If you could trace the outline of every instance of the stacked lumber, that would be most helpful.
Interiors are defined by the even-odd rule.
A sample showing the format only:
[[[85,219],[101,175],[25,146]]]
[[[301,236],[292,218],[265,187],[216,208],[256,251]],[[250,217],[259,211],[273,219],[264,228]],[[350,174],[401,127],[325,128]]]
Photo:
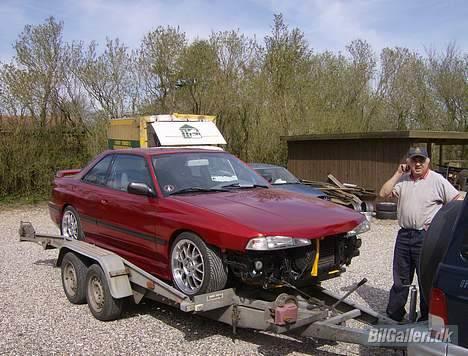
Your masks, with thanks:
[[[375,192],[353,184],[342,183],[330,173],[328,176],[328,182],[324,182],[307,180],[301,180],[303,184],[309,185],[319,189],[328,195],[332,202],[352,208],[357,211],[368,212],[374,212],[374,202],[377,196]]]

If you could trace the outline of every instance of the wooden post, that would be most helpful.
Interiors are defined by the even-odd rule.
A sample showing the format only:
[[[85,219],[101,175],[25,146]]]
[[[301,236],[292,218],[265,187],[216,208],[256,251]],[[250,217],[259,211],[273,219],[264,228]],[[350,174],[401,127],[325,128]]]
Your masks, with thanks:
[[[439,166],[442,166],[442,160],[443,150],[443,146],[441,143],[439,146]]]
[[[432,142],[427,142],[426,145],[427,152],[430,159],[432,160]]]

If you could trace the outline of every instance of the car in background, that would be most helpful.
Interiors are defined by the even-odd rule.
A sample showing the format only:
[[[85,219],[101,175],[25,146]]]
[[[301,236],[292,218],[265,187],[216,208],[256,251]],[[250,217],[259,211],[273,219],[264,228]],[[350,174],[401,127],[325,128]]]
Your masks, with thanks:
[[[452,326],[457,326],[457,344],[446,342],[422,344],[409,344],[408,349],[408,355],[468,355],[468,196],[463,201],[453,201],[444,206],[435,216],[429,229],[422,248],[420,264],[422,293],[429,302],[429,311],[428,326],[432,333],[442,333],[447,327],[450,332]]]
[[[64,238],[82,240],[114,252],[148,272],[170,282],[185,294],[194,295],[217,291],[226,287],[228,280],[272,289],[287,282],[294,285],[319,283],[323,280],[339,276],[358,254],[361,241],[358,235],[368,230],[369,225],[362,215],[344,207],[300,194],[271,189],[267,182],[248,166],[229,153],[217,150],[186,148],[137,148],[103,152],[82,170],[58,171],[54,180],[49,210],[52,219],[60,228]]]
[[[285,168],[280,166],[270,164],[258,163],[249,163],[250,168],[251,167],[266,180],[271,184],[273,188],[283,190],[299,193],[315,196],[315,197],[326,200],[330,200],[328,195],[323,192],[319,189],[302,183],[301,181]]]

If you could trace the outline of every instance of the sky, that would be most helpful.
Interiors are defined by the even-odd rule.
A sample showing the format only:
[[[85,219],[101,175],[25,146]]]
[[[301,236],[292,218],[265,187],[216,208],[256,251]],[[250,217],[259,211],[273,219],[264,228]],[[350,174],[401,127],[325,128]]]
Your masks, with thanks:
[[[13,44],[26,25],[38,25],[51,16],[64,23],[64,41],[83,41],[87,43],[95,39],[102,47],[106,38],[118,38],[130,48],[137,48],[144,35],[158,26],[179,26],[187,35],[188,39],[207,38],[212,31],[238,30],[249,37],[256,37],[260,42],[270,32],[274,14],[282,13],[289,28],[298,28],[303,31],[310,46],[315,52],[330,50],[336,52],[345,50],[345,46],[355,39],[363,39],[370,43],[377,55],[384,47],[406,47],[423,54],[429,49],[441,51],[454,41],[461,53],[468,53],[468,0],[268,0],[234,0],[228,1],[206,0],[11,0],[0,0],[0,62],[9,62],[15,54]]]

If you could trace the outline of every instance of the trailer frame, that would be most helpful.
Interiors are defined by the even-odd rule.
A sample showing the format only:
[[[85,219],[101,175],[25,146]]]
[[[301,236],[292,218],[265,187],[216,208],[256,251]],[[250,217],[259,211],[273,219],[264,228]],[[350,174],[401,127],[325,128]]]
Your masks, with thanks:
[[[398,325],[395,321],[369,308],[345,300],[346,296],[340,296],[319,286],[313,286],[299,290],[291,286],[269,290],[251,287],[231,288],[191,297],[181,292],[164,281],[148,273],[115,253],[83,241],[68,239],[61,235],[52,235],[36,234],[32,223],[21,221],[19,231],[20,241],[27,241],[37,243],[45,249],[60,249],[55,265],[62,268],[62,282],[64,273],[62,262],[65,256],[70,253],[78,257],[88,269],[93,265],[97,265],[102,269],[110,293],[108,297],[117,302],[130,297],[137,305],[144,297],[179,308],[182,312],[189,312],[230,325],[235,335],[238,328],[245,328],[282,334],[286,334],[330,341],[337,341],[375,347],[384,346],[377,343],[368,344],[367,340],[372,328],[358,328],[346,326],[347,321],[356,320],[370,325],[381,326]],[[101,320],[112,320],[118,318],[121,313],[108,319],[97,316],[88,300],[89,307],[94,316]],[[357,284],[352,290],[356,290],[361,285]],[[365,284],[365,279],[360,284]]]

